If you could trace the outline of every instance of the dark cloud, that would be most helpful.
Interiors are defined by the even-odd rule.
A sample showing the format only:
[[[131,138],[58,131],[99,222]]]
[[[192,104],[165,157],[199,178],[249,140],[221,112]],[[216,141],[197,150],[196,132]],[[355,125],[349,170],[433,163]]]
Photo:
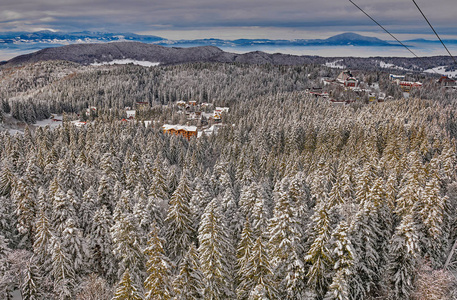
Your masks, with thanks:
[[[121,1],[117,0],[63,0],[59,1],[43,0],[30,1],[16,0],[2,0],[2,9],[0,13],[0,31],[50,29],[66,31],[88,30],[97,31],[138,32],[151,31],[155,29],[183,31],[193,29],[211,32],[212,28],[236,29],[242,27],[298,29],[296,30],[341,32],[350,31],[368,31],[375,32],[382,31],[348,1],[336,0],[248,0],[233,0],[229,1],[211,0],[172,0],[168,1],[146,0]],[[430,34],[430,29],[411,1],[386,0],[382,1],[366,0],[356,1],[356,3],[393,32],[409,34]],[[444,0],[432,1],[416,0],[439,32],[446,34],[455,34],[455,0]]]

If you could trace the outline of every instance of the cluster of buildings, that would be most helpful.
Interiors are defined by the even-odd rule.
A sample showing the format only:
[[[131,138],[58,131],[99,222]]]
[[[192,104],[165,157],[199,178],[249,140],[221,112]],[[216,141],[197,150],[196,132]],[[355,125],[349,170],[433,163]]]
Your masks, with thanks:
[[[207,135],[211,135],[217,132],[221,125],[222,119],[222,115],[229,112],[229,107],[216,107],[212,110],[208,109],[213,105],[205,102],[200,104],[196,101],[177,101],[176,104],[179,108],[178,114],[185,114],[187,121],[195,121],[199,126],[190,126],[166,124],[162,127],[164,133],[176,135],[180,135],[188,139],[194,136],[199,137],[204,134]]]
[[[404,75],[400,75],[390,74],[389,77],[392,82],[394,82],[401,87],[401,88],[404,92],[408,92],[412,89],[410,88],[415,88],[422,87],[422,83],[420,82],[405,81],[406,76]]]

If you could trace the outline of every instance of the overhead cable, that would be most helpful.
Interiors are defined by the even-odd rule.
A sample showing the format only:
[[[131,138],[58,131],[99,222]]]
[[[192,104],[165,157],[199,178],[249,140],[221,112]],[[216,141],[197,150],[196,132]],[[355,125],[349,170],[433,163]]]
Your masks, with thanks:
[[[444,47],[450,56],[454,61],[457,65],[457,62],[453,55],[451,54],[449,50],[444,43],[427,18],[416,2],[415,0],[412,0],[415,5],[422,15],[427,22],[428,24]]]

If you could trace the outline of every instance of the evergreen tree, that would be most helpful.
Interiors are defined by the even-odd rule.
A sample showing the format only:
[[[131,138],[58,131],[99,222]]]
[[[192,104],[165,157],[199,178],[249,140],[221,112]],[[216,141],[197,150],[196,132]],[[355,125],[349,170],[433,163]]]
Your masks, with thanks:
[[[129,279],[130,275],[136,284],[143,282],[143,276],[144,257],[139,243],[140,239],[138,235],[138,228],[135,220],[131,214],[120,214],[118,218],[110,230],[113,243],[113,252],[119,261],[118,275],[123,274],[129,268]]]
[[[350,240],[348,234],[349,227],[345,221],[342,221],[335,230],[332,237],[333,242],[334,268],[335,274],[333,277],[332,282],[325,297],[326,300],[336,299],[341,300],[349,300],[349,281],[353,273],[353,267],[356,262],[355,254]]]
[[[190,185],[186,172],[184,172],[177,188],[171,197],[167,217],[165,220],[167,229],[165,233],[165,238],[167,241],[167,252],[174,263],[179,264],[185,254],[195,235],[195,230],[193,227],[194,222],[189,202],[191,198]]]
[[[38,269],[34,263],[31,260],[28,264],[26,269],[24,273],[24,277],[23,282],[21,287],[21,291],[22,299],[27,300],[37,300],[42,299],[41,292],[39,284],[41,278],[39,274]]]
[[[311,244],[307,253],[304,259],[310,266],[306,276],[308,279],[308,287],[320,297],[324,296],[327,290],[329,282],[328,274],[333,262],[330,249],[329,250],[330,234],[330,228],[329,219],[325,205],[320,204],[312,217],[311,231],[309,235]]]
[[[173,283],[175,295],[177,300],[195,300],[203,298],[203,280],[204,276],[201,270],[200,263],[197,250],[194,244],[190,244],[189,250],[181,263],[179,267],[179,273]]]
[[[152,225],[148,246],[144,251],[145,256],[148,258],[146,263],[148,276],[144,282],[144,286],[146,291],[145,299],[164,300],[173,298],[173,290],[171,284],[171,266],[162,246],[162,242],[158,236],[156,225]]]
[[[232,247],[228,239],[227,230],[223,222],[223,218],[219,209],[217,200],[213,199],[207,206],[203,215],[198,234],[200,260],[204,277],[204,299],[229,299],[234,297],[232,276],[233,264],[231,260]]]
[[[110,233],[110,229],[113,224],[113,220],[106,206],[103,206],[95,212],[89,237],[90,261],[91,269],[107,278],[109,282],[113,282],[115,277],[117,279],[116,268],[116,260],[113,253],[113,245],[112,237]]]
[[[69,257],[72,262],[75,272],[79,275],[83,272],[85,272],[87,267],[87,261],[89,257],[86,240],[83,236],[81,229],[77,228],[74,220],[70,218],[65,224],[65,228],[62,234],[62,248],[65,248],[65,252],[69,255]]]
[[[143,299],[135,286],[134,282],[131,278],[128,267],[124,272],[120,281],[117,285],[114,296],[113,296],[112,300],[141,300]]]
[[[243,274],[240,279],[240,283],[237,288],[237,294],[239,299],[247,299],[251,293],[256,287],[258,285],[262,285],[265,290],[265,293],[268,299],[277,299],[278,295],[273,278],[273,272],[270,263],[267,246],[264,237],[259,236],[253,244],[251,253],[243,269],[238,270]]]
[[[74,289],[76,285],[76,276],[74,268],[69,254],[65,251],[66,249],[62,247],[62,240],[59,238],[53,237],[51,241],[52,247],[52,274],[54,285],[54,293],[57,299],[62,300],[67,300],[73,299],[73,295]]]
[[[279,284],[278,290],[283,291],[287,299],[293,299],[302,297],[305,289],[304,283],[305,277],[304,263],[301,258],[303,251],[301,244],[302,236],[300,225],[293,210],[290,194],[282,188],[276,194],[277,196],[276,205],[274,209],[274,217],[270,220],[269,231],[269,247],[271,262],[274,271],[275,279]]]
[[[388,265],[390,277],[389,278],[392,284],[392,292],[395,299],[409,299],[412,290],[417,269],[417,255],[419,254],[417,230],[412,215],[410,214],[404,216],[400,224],[397,228],[391,242],[389,250],[390,256],[389,265]]]
[[[422,198],[424,205],[420,212],[421,219],[425,230],[424,234],[425,238],[425,245],[424,249],[430,258],[433,266],[436,267],[440,267],[445,259],[447,246],[447,228],[445,228],[444,223],[447,213],[446,206],[447,197],[442,197],[440,194],[438,178],[433,178],[427,182],[422,195]]]

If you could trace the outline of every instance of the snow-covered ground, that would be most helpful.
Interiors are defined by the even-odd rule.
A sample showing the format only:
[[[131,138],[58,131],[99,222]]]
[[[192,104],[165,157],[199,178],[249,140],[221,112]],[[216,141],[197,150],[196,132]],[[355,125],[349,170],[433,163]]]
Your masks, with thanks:
[[[344,60],[335,60],[337,61],[329,62],[325,63],[325,66],[332,68],[341,69],[346,69],[346,66],[339,64]]]
[[[97,66],[108,65],[112,65],[119,64],[117,65],[127,64],[131,64],[143,66],[147,67],[156,66],[160,65],[160,62],[141,61],[129,59],[117,59],[119,60],[115,60],[108,62],[94,63],[90,65]]]
[[[390,63],[386,63],[382,61],[380,61],[379,64],[381,68],[391,68],[401,70],[408,70],[408,69],[398,66],[395,65]]]
[[[446,71],[447,66],[440,66],[432,69],[425,70],[424,73],[437,73],[445,76],[452,77],[457,77],[457,70],[455,71]]]
[[[62,120],[63,116],[61,115],[59,115],[53,114],[51,118],[38,121],[34,124],[32,125],[39,127],[44,127],[49,126],[52,128],[58,127],[58,126],[62,124]],[[61,120],[59,121],[53,121],[53,119],[57,120]]]

